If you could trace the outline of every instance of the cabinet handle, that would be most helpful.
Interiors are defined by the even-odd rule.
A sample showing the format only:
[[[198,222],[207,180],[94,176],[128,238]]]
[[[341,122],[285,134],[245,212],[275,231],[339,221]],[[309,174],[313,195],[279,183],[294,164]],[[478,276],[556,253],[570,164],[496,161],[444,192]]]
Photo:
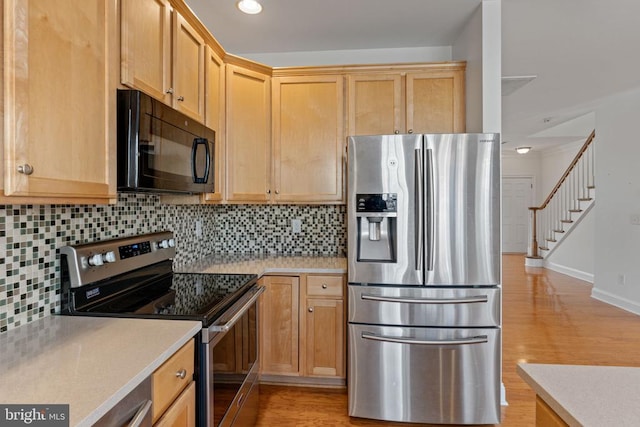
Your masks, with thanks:
[[[327,289],[327,287],[328,287],[326,283],[323,283],[322,286],[323,289]]]
[[[186,377],[187,371],[184,369],[180,369],[180,370],[176,372],[175,376],[181,379],[185,379]]]
[[[409,134],[413,134],[413,129],[409,129],[408,132]]]
[[[177,101],[184,101],[184,97],[183,96],[179,96],[177,99]]]
[[[174,92],[173,88],[170,88],[166,90],[166,93],[169,94],[173,94]]]
[[[313,307],[309,307],[308,310],[309,312],[313,312],[314,311]]]
[[[29,175],[30,175],[34,172],[34,168],[31,165],[27,164],[23,164],[25,165],[20,165],[17,167],[17,171],[22,174]]]

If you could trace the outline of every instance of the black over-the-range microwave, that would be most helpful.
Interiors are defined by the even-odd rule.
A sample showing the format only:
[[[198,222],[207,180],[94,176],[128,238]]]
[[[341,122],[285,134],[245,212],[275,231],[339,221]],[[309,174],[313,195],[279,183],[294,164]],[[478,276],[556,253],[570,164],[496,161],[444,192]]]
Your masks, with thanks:
[[[118,90],[117,101],[117,191],[171,193],[214,193],[214,146],[215,132],[178,111],[137,90]]]

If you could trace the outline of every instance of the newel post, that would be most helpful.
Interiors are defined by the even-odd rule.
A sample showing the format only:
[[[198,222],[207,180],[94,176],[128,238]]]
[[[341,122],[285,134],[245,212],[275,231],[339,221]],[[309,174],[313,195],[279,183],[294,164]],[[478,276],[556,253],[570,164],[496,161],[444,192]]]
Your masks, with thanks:
[[[531,229],[530,242],[528,256],[530,258],[540,258],[538,253],[537,230],[537,211],[540,209],[537,207],[529,207],[530,215],[530,231]]]

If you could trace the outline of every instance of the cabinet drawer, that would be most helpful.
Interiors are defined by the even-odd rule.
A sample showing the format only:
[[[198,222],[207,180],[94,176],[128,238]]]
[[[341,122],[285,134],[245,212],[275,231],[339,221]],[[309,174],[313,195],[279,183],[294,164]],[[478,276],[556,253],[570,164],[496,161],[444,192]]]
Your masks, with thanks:
[[[343,276],[323,276],[320,275],[316,276],[307,276],[307,295],[312,296],[329,296],[342,297],[344,293],[343,288]]]
[[[172,403],[185,387],[187,387],[193,378],[194,366],[194,342],[192,339],[180,349],[152,374],[153,408],[153,418],[154,422],[159,418]]]

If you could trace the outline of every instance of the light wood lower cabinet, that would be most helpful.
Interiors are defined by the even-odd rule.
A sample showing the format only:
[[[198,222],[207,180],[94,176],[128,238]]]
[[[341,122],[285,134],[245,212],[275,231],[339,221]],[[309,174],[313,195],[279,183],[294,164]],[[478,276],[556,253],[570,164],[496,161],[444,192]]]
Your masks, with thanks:
[[[536,395],[536,427],[566,427],[569,425],[564,421],[560,417],[543,399]]]
[[[346,376],[345,366],[346,356],[346,330],[344,297],[345,291],[345,275],[302,274],[287,276],[265,276],[260,279],[266,290],[263,297],[260,313],[261,346],[261,372],[263,381],[325,385],[344,385]]]
[[[162,426],[195,426],[195,383],[193,382],[195,341],[190,340],[152,374],[153,423]]]

